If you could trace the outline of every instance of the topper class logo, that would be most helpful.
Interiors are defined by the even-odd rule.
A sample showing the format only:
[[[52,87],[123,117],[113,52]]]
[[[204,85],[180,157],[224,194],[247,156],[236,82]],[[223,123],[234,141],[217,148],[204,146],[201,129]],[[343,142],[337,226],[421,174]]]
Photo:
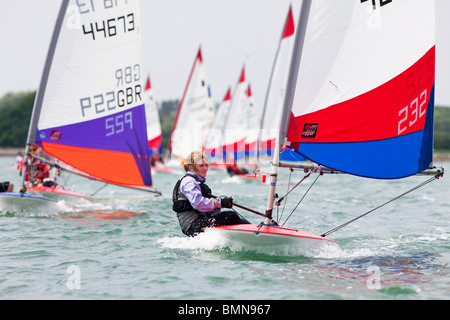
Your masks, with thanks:
[[[320,124],[316,123],[305,123],[301,137],[304,138],[315,138],[315,137],[317,133],[318,125]]]
[[[376,10],[377,6],[377,2],[379,2],[380,7],[381,7],[388,4],[392,2],[394,0],[370,0],[372,2],[373,10]],[[364,2],[370,1],[368,0],[360,0],[361,3],[366,3]]]

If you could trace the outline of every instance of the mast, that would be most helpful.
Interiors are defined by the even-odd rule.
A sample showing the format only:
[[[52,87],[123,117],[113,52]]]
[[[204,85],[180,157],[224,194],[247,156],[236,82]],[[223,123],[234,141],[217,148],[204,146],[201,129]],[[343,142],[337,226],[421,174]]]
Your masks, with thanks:
[[[46,88],[52,63],[58,40],[61,29],[67,8],[70,0],[63,0],[60,8],[52,37],[47,56],[39,88],[35,100],[28,133],[24,157],[24,165],[22,171],[22,186],[21,191],[25,191],[25,181],[27,169],[28,155],[30,151],[30,147],[34,144],[37,130],[37,126],[39,119]]]
[[[272,213],[276,188],[278,170],[280,158],[280,151],[282,143],[284,143],[286,135],[287,127],[289,123],[290,115],[295,91],[297,76],[299,70],[305,38],[311,5],[311,0],[303,0],[301,6],[297,31],[295,38],[293,53],[291,60],[288,80],[283,109],[279,125],[279,133],[276,140],[272,162],[272,171],[270,179],[270,184],[265,215],[266,217],[264,223],[267,224],[271,223],[272,219]]]

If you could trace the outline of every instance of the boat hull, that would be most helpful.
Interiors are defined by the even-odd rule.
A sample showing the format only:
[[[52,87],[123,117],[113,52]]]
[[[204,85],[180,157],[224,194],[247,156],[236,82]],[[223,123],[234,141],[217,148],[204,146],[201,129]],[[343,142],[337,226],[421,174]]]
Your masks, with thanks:
[[[41,209],[46,209],[58,208],[58,201],[54,199],[27,193],[5,192],[0,193],[0,208],[5,208],[9,210],[18,211],[25,211]]]
[[[59,200],[71,200],[80,198],[86,200],[94,200],[95,198],[90,196],[67,190],[63,188],[54,187],[36,186],[31,187],[27,187],[28,192],[35,195],[48,198]]]
[[[241,224],[239,225],[220,226],[212,228],[204,228],[204,232],[213,232],[218,233],[230,240],[245,244],[261,246],[299,245],[304,246],[316,245],[318,242],[325,243],[331,243],[338,244],[338,242],[324,237],[300,230],[293,229],[276,226],[260,226],[253,224]]]

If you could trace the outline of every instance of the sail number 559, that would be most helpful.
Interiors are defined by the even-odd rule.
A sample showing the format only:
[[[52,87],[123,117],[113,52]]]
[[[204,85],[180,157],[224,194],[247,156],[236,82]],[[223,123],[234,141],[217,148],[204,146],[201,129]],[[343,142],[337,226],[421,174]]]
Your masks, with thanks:
[[[425,89],[420,95],[414,99],[406,106],[399,111],[398,115],[401,119],[398,123],[398,136],[404,132],[409,128],[413,126],[416,122],[426,114],[427,108],[427,89]]]
[[[119,114],[111,117],[106,118],[105,122],[106,136],[110,136],[124,132],[127,128],[131,129],[133,128],[132,117],[132,112],[127,112],[123,114]]]

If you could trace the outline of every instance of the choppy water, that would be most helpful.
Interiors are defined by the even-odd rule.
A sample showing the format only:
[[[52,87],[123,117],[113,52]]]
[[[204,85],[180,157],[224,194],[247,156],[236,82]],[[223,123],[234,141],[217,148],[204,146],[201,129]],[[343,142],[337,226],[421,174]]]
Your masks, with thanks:
[[[221,239],[203,234],[195,238],[188,238],[182,235],[175,215],[171,209],[171,190],[179,175],[157,172],[152,175],[157,188],[164,193],[161,198],[143,198],[146,194],[110,186],[99,192],[97,196],[103,199],[121,199],[79,205],[72,209],[61,203],[59,210],[19,212],[0,207],[0,299],[9,299],[277,299],[447,299],[450,286],[449,264],[450,232],[449,222],[450,202],[450,178],[446,176],[328,236],[340,242],[340,247],[333,246],[311,251],[292,248],[264,251],[227,244]],[[398,181],[375,181],[341,175],[321,177],[286,225],[314,233],[321,234],[375,207],[427,179],[423,177],[414,177]],[[228,178],[225,172],[210,170],[207,181],[214,193],[234,196],[235,202],[263,212],[267,195],[267,186],[254,179]],[[0,158],[0,180],[10,180],[20,184],[13,158]],[[86,193],[94,192],[102,184],[71,176],[64,184],[75,190]],[[293,192],[285,209],[287,215],[295,205],[300,193]],[[284,179],[278,190],[282,195],[287,187],[288,173],[283,171],[281,175]],[[261,217],[240,211],[251,222],[259,224]],[[314,178],[310,178],[299,187],[301,193],[308,188]],[[304,175],[296,172],[293,182]],[[449,172],[449,163],[443,163],[444,168]]]

